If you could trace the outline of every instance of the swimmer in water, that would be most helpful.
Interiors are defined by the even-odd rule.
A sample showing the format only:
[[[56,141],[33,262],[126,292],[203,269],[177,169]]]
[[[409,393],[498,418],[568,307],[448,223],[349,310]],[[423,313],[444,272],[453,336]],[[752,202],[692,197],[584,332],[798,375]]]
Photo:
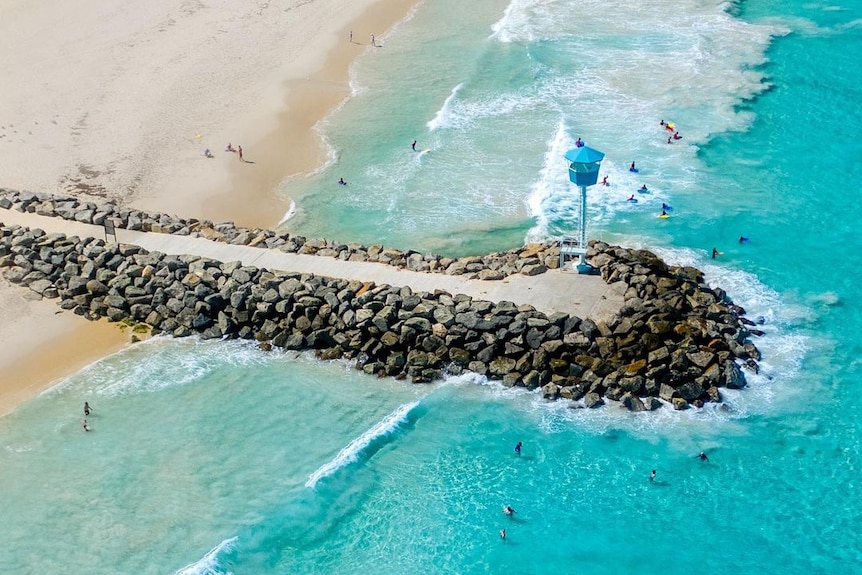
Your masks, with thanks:
[[[645,184],[638,190],[641,192],[647,192],[648,190],[647,186]]]
[[[666,203],[662,203],[662,210],[667,210],[671,209],[671,206],[667,205]]]
[[[505,514],[511,517],[515,512],[515,511],[511,506],[507,505],[503,508],[504,515]]]
[[[522,443],[520,440],[516,445],[514,449],[514,451],[519,457],[521,454],[522,447]]]
[[[609,186],[608,180],[608,176],[604,176],[602,180],[602,185],[607,186]]]
[[[417,151],[416,149],[417,141],[418,140],[414,140],[411,145],[413,151]]]
[[[340,185],[345,186],[347,185],[347,182],[342,178],[340,178],[338,182]]]
[[[506,539],[506,529],[504,528],[505,529],[501,529],[499,533],[501,539],[504,540]]]
[[[745,243],[749,241],[749,238],[742,236],[740,236],[738,241],[740,244]]]
[[[701,451],[698,456],[698,458],[702,461],[708,462],[708,456],[704,453],[706,452]]]
[[[651,472],[649,479],[649,481],[653,482],[656,476],[656,471],[654,468]]]
[[[633,196],[635,195],[631,195],[627,200],[629,202],[636,203],[637,201],[637,199]]]
[[[659,217],[668,217],[668,215],[666,211],[664,210],[663,209]]]
[[[629,171],[634,172],[636,171],[635,162],[633,161],[630,166]]]
[[[719,254],[718,250],[714,247],[712,250],[712,259],[715,259]]]

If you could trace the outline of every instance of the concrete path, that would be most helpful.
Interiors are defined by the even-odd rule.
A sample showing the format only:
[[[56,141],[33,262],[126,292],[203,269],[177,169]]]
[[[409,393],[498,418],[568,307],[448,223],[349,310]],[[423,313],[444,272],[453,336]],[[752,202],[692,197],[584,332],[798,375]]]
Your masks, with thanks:
[[[553,270],[531,277],[516,274],[503,280],[486,281],[442,274],[415,272],[373,262],[349,262],[327,257],[286,253],[277,250],[234,245],[194,237],[117,229],[117,241],[141,246],[145,249],[175,255],[189,254],[210,258],[221,262],[240,261],[245,265],[274,270],[315,274],[320,276],[409,287],[415,292],[441,290],[454,294],[465,294],[473,298],[494,301],[509,300],[517,305],[528,304],[545,313],[561,312],[597,321],[609,319],[619,310],[623,302],[621,287],[607,285],[597,276],[583,276],[576,273]],[[53,233],[64,233],[70,236],[105,238],[104,227],[33,214],[0,209],[0,222],[6,225],[16,224]]]

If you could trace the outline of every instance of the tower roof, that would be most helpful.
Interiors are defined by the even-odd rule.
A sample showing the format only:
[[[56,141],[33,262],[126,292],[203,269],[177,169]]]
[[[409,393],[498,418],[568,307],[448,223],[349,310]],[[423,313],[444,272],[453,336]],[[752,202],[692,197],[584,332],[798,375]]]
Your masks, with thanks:
[[[605,154],[587,146],[582,146],[582,147],[571,149],[565,154],[565,158],[570,162],[583,163],[594,163],[599,162],[604,158]]]

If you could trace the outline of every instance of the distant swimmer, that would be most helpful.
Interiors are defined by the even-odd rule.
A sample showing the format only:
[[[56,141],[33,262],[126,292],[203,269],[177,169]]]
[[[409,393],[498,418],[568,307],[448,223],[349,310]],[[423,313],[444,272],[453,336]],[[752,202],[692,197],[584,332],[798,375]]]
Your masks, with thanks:
[[[579,148],[584,146],[585,145],[583,141],[582,141],[580,137],[579,136],[575,143],[576,147],[578,147]]]
[[[505,528],[500,530],[499,535],[502,541],[506,539],[506,530]]]
[[[714,247],[712,250],[712,259],[714,259],[722,252],[720,252]]]
[[[740,244],[745,243],[749,241],[749,238],[748,238],[744,236],[740,236],[738,241]]]
[[[604,176],[601,183],[605,186],[609,186],[610,185],[608,181],[608,176]]]
[[[653,482],[656,476],[656,471],[654,468],[651,472],[649,479],[652,483]]]
[[[633,193],[626,201],[633,203],[637,203],[639,201],[634,197]]]
[[[503,507],[503,512],[508,516],[512,516],[515,512],[515,511],[511,506],[507,505]]]
[[[343,186],[347,186],[347,182],[342,178],[341,177],[337,183]]]
[[[520,440],[516,445],[514,449],[514,452],[519,456],[521,455],[522,447],[522,443]]]
[[[630,166],[629,169],[630,172],[638,172],[638,170],[635,165],[635,162],[633,161]]]
[[[662,206],[662,210],[671,210],[672,208],[671,206],[663,202],[661,208]]]
[[[646,185],[644,184],[638,191],[643,193],[648,192],[648,189]]]
[[[667,143],[670,144],[672,143],[672,137],[669,136],[667,140]]]
[[[89,433],[90,429],[88,426],[87,420],[85,418],[82,422],[82,426],[84,431]]]
[[[698,456],[698,458],[702,461],[708,462],[708,456],[704,453],[706,452],[701,451]]]
[[[665,121],[662,119],[660,122],[660,126],[664,127],[665,125]]]
[[[417,151],[416,149],[417,141],[418,140],[414,140],[411,145],[413,151]]]
[[[669,216],[666,211],[664,208],[659,216],[661,218],[665,218],[669,217]]]
[[[674,140],[678,140],[682,139],[682,135],[681,137],[678,132],[674,132],[672,137]]]
[[[85,401],[84,408],[83,407],[84,414],[85,416],[89,416],[91,412],[91,407],[90,407],[88,402]]]

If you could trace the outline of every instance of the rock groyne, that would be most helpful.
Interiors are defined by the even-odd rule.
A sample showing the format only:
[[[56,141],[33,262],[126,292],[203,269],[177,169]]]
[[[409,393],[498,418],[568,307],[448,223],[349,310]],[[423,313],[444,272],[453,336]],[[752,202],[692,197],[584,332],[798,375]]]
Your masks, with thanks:
[[[171,256],[98,239],[70,237],[14,226],[3,226],[0,239],[0,267],[8,281],[25,286],[39,296],[59,300],[59,306],[89,319],[141,322],[154,332],[186,337],[255,339],[265,348],[312,349],[321,359],[350,358],[368,374],[409,378],[417,384],[466,369],[502,381],[503,385],[539,388],[546,399],[566,399],[590,407],[617,400],[632,411],[658,408],[668,402],[678,409],[721,401],[720,387],[739,388],[746,384],[739,364],[755,367],[760,353],[748,339],[752,335],[742,309],[733,305],[722,291],[709,288],[695,268],[668,266],[653,253],[593,243],[589,256],[607,282],[621,281],[627,286],[624,308],[612,321],[599,323],[560,313],[549,315],[509,302],[490,302],[438,291],[415,293],[408,288],[278,272],[193,256]]]

